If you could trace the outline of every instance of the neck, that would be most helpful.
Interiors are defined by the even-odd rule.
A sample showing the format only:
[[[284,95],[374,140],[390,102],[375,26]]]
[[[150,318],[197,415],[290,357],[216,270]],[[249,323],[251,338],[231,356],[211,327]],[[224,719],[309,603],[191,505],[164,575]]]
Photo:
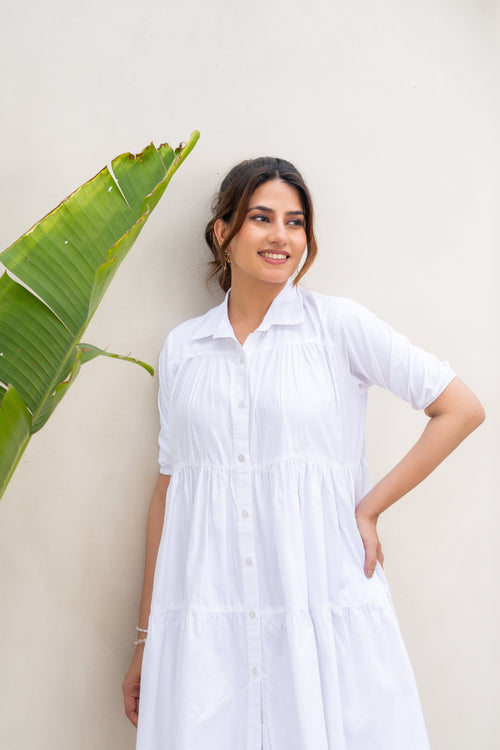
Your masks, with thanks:
[[[232,284],[228,302],[228,317],[239,340],[245,339],[248,334],[259,326],[266,314],[273,300],[286,285],[286,282],[278,284],[270,283],[264,283],[257,279],[248,278],[240,281],[237,277],[232,279]]]

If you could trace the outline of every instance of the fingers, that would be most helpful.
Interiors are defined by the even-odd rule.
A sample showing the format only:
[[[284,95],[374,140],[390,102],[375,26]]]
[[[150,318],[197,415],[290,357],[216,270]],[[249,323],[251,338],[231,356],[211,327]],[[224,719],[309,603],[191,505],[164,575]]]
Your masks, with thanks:
[[[373,577],[377,562],[383,567],[384,558],[376,527],[377,522],[377,518],[363,515],[361,512],[356,512],[356,521],[365,551],[364,572],[367,578]]]
[[[128,718],[137,729],[138,723],[138,699],[131,695],[125,695],[124,698],[125,712]]]
[[[364,570],[365,574],[369,579],[373,576],[377,562],[383,567],[384,558],[380,542],[378,539],[368,541],[364,541],[365,551],[365,561]]]
[[[122,685],[125,713],[133,725],[137,728],[138,724],[138,718],[140,691],[142,660],[142,656],[143,648],[136,650],[130,667],[123,681]]]
[[[123,692],[125,713],[134,726],[137,728],[138,722],[139,698],[140,689],[138,684],[130,684],[125,681],[122,687]]]

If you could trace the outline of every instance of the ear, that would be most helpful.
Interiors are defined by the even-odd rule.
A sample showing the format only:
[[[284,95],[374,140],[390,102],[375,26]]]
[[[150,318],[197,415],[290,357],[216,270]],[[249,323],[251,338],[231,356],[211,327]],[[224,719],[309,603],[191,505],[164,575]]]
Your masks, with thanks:
[[[219,218],[215,221],[214,228],[214,232],[216,236],[219,246],[221,246],[229,230],[228,225],[223,219]]]

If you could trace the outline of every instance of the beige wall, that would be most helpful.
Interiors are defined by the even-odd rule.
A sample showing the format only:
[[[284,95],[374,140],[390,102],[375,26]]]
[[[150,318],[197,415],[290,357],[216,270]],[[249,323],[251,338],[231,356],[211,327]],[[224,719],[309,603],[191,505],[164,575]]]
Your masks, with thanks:
[[[493,497],[495,419],[498,414],[498,311],[493,293],[498,287],[498,67],[499,17],[495,0],[253,0],[188,0],[182,3],[129,0],[18,0],[3,5],[0,52],[4,71],[1,102],[2,147],[0,247],[5,247],[116,154],[168,139],[174,146],[198,127],[202,139],[173,182],[110,289],[85,339],[154,362],[166,334],[177,322],[206,310],[221,298],[203,282],[206,254],[201,235],[216,181],[237,159],[275,153],[294,161],[306,174],[316,201],[321,254],[305,285],[318,291],[355,297],[423,346],[444,357],[483,399],[490,419],[432,477],[381,519],[387,573],[418,680],[433,750],[494,750],[500,742],[496,721],[498,601],[490,601],[498,587],[496,561],[498,506]],[[156,473],[156,384],[142,369],[105,359],[88,365],[45,429],[34,438],[0,506],[0,553],[1,745],[8,750],[132,750],[135,733],[122,714],[120,684],[131,654],[142,573],[145,516]],[[426,419],[387,393],[373,391],[368,424],[369,456],[373,479],[385,472],[414,440]]]

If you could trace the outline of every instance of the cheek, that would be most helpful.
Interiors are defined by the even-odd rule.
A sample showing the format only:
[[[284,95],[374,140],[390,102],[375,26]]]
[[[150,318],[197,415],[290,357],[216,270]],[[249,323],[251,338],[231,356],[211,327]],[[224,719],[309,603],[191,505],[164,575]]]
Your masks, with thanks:
[[[256,241],[258,241],[259,235],[258,229],[244,225],[239,231],[232,243],[234,249],[238,252],[244,252],[248,250],[251,250]]]
[[[237,248],[238,253],[237,253],[240,258],[253,258],[256,254],[266,243],[266,236],[268,236],[258,229],[256,230],[247,232],[242,236]]]
[[[307,237],[305,231],[304,231],[294,237],[293,241],[295,249],[302,254],[305,250],[307,245]]]

